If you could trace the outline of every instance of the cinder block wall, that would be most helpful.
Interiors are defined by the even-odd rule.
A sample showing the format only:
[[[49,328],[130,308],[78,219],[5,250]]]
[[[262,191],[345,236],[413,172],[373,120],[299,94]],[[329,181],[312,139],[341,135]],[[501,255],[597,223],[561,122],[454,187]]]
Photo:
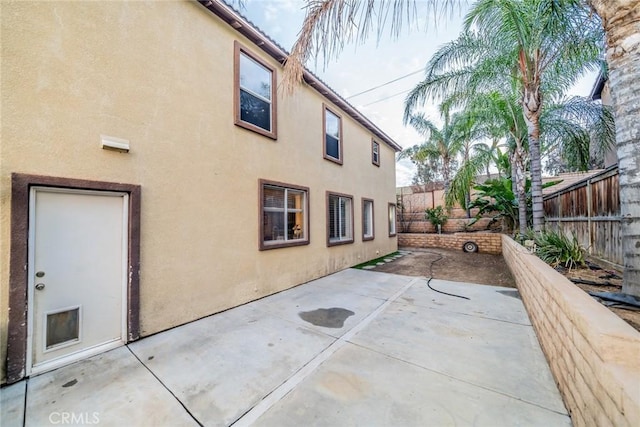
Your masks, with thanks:
[[[498,254],[502,254],[502,241],[501,234],[493,233],[465,233],[443,234],[407,233],[400,233],[398,236],[398,246],[402,247],[437,248],[443,248],[461,250],[464,243],[468,241],[474,241],[478,246],[478,252],[483,253]]]
[[[571,415],[574,426],[640,426],[640,333],[546,264],[507,236],[502,236],[503,255],[515,279],[521,296],[566,406]]]
[[[492,218],[482,218],[469,228],[467,225],[472,220],[464,218],[449,218],[442,227],[442,231],[448,233],[470,231],[487,231]],[[432,223],[423,219],[418,221],[406,221],[402,223],[400,229],[412,233],[435,233],[436,230]],[[491,229],[496,229],[500,228],[500,224],[496,223]]]

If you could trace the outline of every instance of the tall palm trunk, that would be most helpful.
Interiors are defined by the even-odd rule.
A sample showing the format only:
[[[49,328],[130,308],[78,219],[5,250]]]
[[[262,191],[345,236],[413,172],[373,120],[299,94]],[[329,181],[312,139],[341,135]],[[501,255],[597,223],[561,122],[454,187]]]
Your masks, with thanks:
[[[472,187],[470,186],[465,190],[467,190],[465,194],[465,207],[467,218],[471,218],[471,210],[469,206],[470,206],[471,200],[471,193]],[[466,141],[465,144],[463,163],[468,163],[469,161],[470,145],[470,141]]]
[[[621,231],[624,262],[623,292],[640,297],[640,130],[637,117],[640,104],[640,72],[638,66],[640,61],[640,5],[636,0],[589,0],[591,5],[602,19],[607,38],[607,60],[609,67],[609,82],[614,108],[616,124],[616,142],[619,165]]]
[[[543,197],[542,196],[542,170],[541,165],[540,142],[539,138],[540,132],[539,120],[540,116],[540,108],[542,101],[538,84],[525,85],[523,96],[523,110],[525,122],[527,126],[528,134],[530,161],[533,219],[533,229],[537,232],[541,231],[544,225]]]
[[[514,152],[515,153],[511,153],[509,158],[510,160],[511,175],[512,187],[512,192],[515,196],[516,195],[518,194],[517,187],[517,174],[516,157],[516,153]]]
[[[519,229],[520,235],[524,235],[526,233],[527,225],[527,208],[526,185],[525,165],[524,156],[524,149],[520,146],[516,146],[513,153],[512,160],[512,183],[513,191],[518,201],[518,211]]]
[[[444,191],[445,195],[449,192],[450,182],[450,160],[448,157],[444,157],[443,160],[443,177]]]

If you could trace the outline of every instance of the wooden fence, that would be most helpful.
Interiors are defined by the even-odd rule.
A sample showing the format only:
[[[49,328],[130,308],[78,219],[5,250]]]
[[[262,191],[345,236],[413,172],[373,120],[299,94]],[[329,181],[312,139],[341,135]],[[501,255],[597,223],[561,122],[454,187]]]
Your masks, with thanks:
[[[544,197],[544,207],[546,224],[548,228],[561,230],[568,234],[575,234],[581,245],[587,249],[589,254],[612,263],[619,267],[623,264],[623,255],[620,231],[620,212],[618,167],[613,166],[598,174]]]

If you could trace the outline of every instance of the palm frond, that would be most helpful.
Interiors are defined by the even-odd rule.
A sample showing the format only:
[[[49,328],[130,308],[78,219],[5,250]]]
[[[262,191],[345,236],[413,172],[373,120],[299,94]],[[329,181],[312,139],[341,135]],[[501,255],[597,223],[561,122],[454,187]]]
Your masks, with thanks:
[[[426,65],[425,70],[425,79],[427,80],[451,68],[461,68],[475,63],[480,59],[483,51],[482,41],[475,33],[469,32],[464,32],[456,39],[441,46],[432,56]]]
[[[297,39],[285,64],[282,86],[286,92],[291,93],[296,86],[303,81],[305,65],[312,56],[322,56],[325,65],[339,54],[347,43],[362,43],[374,32],[380,40],[386,29],[389,29],[389,37],[396,38],[404,27],[414,28],[419,11],[426,14],[443,10],[453,10],[464,0],[420,0],[399,0],[387,1],[365,0],[358,1],[338,0],[307,0],[305,18]]]
[[[476,177],[481,174],[490,156],[486,151],[470,158],[467,162],[463,163],[454,176],[450,183],[449,190],[445,196],[445,204],[449,207],[457,203],[465,208],[466,197],[469,193],[472,186],[475,182]]]
[[[427,64],[425,70],[425,79],[416,85],[408,94],[405,99],[404,119],[406,124],[408,119],[415,110],[430,100],[436,102],[447,99],[451,104],[446,107],[461,107],[466,99],[471,99],[477,94],[501,88],[514,86],[511,71],[513,63],[510,53],[505,55],[503,47],[495,44],[490,37],[485,37],[475,33],[462,33],[459,38],[441,47]]]
[[[580,97],[571,97],[552,104],[546,107],[541,117],[541,132],[543,147],[550,155],[564,159],[568,170],[587,170],[592,166],[591,162],[593,155],[601,157],[605,151],[615,143],[615,125],[612,113],[610,108],[592,100]]]
[[[474,4],[474,5],[465,18],[465,29],[469,29],[474,27],[484,32],[490,32],[494,41],[510,45],[511,47],[527,45],[531,37],[531,31],[535,28],[525,18],[529,15],[523,11],[527,6],[526,2],[520,2],[497,0],[481,0]]]
[[[441,131],[432,121],[428,119],[422,113],[420,114],[412,115],[409,119],[408,123],[419,133],[427,140],[431,139],[436,140],[444,139]]]

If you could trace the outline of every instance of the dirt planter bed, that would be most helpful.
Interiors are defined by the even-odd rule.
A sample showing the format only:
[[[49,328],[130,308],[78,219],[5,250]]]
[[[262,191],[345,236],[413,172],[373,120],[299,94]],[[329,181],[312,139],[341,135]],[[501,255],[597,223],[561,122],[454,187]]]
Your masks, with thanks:
[[[502,253],[516,281],[518,289],[571,417],[575,426],[636,426],[640,425],[640,333],[576,286],[508,236],[502,235]]]

